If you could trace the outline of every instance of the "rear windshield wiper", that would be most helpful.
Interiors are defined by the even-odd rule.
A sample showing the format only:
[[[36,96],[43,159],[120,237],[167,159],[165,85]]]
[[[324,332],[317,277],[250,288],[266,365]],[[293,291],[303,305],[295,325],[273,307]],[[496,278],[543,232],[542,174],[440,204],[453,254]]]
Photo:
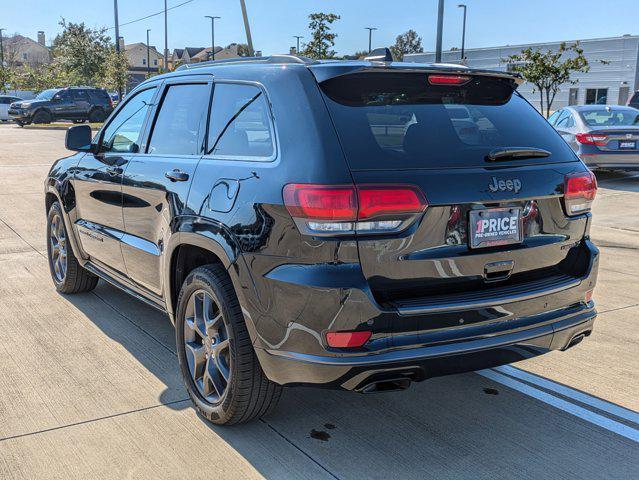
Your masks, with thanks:
[[[542,149],[530,147],[508,147],[506,148],[499,148],[491,150],[485,158],[486,161],[494,161],[515,160],[533,158],[541,158],[550,156],[551,152]]]

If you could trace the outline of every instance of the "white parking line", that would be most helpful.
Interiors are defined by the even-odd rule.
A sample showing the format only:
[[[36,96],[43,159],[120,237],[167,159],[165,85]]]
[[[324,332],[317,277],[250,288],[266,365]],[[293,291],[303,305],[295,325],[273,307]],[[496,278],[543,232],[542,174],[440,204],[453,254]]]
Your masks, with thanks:
[[[503,366],[492,369],[494,370],[538,386],[557,393],[615,416],[629,421],[639,425],[639,414],[633,411],[614,404],[589,395],[566,386],[554,382],[511,366]]]
[[[476,373],[545,403],[607,430],[639,443],[639,430],[601,415],[552,395],[520,381],[493,370],[481,370]]]

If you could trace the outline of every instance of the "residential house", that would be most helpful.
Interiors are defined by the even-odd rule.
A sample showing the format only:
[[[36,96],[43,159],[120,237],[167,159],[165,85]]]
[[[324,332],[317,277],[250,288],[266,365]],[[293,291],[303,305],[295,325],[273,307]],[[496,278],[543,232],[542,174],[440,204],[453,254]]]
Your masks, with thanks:
[[[174,49],[174,50],[169,60],[169,68],[174,69],[183,64],[187,64],[192,63],[192,58],[205,49],[204,47],[187,47],[183,49]]]
[[[2,40],[4,61],[7,66],[23,66],[36,67],[51,62],[51,56],[50,50],[45,46],[45,35],[43,31],[38,31],[38,41],[18,34],[8,37],[3,36]]]
[[[125,44],[123,49],[127,56],[129,65],[128,75],[129,79],[128,89],[130,90],[146,79],[148,74],[158,73],[162,66],[163,62],[163,57],[154,46],[149,46],[148,51],[148,60],[147,57],[147,44],[140,42],[126,45]]]
[[[233,43],[228,46],[224,48],[217,46],[215,48],[215,59],[220,60],[240,57],[239,52],[239,44]],[[211,60],[211,48],[209,47],[204,49],[196,55],[191,58],[191,63],[206,61]]]

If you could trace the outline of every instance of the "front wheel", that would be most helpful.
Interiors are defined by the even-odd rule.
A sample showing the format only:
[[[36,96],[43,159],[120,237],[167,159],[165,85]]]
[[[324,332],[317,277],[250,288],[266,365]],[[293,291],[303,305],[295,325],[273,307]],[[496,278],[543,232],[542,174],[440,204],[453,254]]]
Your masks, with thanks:
[[[64,222],[62,208],[58,202],[54,202],[48,212],[47,225],[47,251],[51,275],[56,288],[60,293],[77,293],[90,291],[94,289],[98,282],[98,277],[82,267],[75,256],[69,244],[67,231]]]
[[[215,424],[238,424],[265,415],[275,407],[281,395],[282,388],[268,379],[262,371],[254,351],[237,298],[226,270],[218,265],[207,265],[193,270],[185,281],[179,294],[176,316],[176,341],[179,361],[184,381],[190,397],[198,411],[206,418]]]

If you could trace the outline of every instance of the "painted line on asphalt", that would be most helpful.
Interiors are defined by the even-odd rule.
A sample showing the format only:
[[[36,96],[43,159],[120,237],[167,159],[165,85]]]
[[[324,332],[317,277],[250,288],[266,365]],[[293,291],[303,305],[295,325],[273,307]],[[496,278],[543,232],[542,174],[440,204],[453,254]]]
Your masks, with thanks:
[[[519,392],[529,396],[595,425],[617,434],[633,441],[639,443],[639,430],[596,413],[531,386],[501,373],[491,370],[481,370],[476,373]]]
[[[545,389],[559,394],[617,417],[634,423],[639,425],[639,414],[633,411],[582,392],[511,366],[503,366],[492,369],[496,371],[538,386]]]

